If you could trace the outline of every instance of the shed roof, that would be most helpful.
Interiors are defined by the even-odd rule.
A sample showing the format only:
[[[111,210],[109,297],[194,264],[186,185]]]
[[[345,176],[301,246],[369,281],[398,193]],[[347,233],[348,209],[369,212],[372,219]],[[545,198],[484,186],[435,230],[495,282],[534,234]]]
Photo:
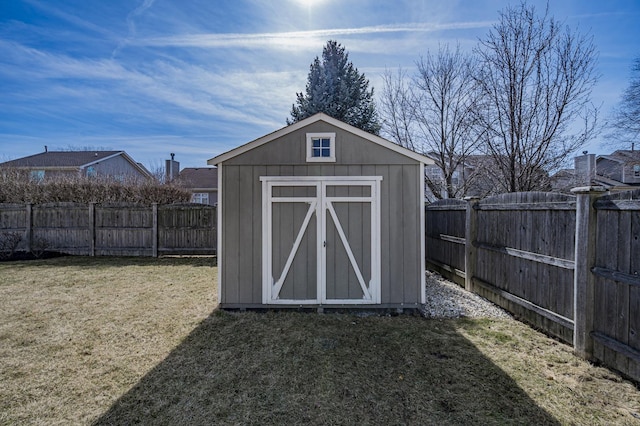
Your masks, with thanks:
[[[317,114],[275,131],[208,160],[206,164],[213,165],[219,164],[244,153],[311,124],[322,121],[348,132],[352,133],[369,141],[424,164],[435,164],[432,159],[405,148],[379,136],[367,132],[322,113]]]

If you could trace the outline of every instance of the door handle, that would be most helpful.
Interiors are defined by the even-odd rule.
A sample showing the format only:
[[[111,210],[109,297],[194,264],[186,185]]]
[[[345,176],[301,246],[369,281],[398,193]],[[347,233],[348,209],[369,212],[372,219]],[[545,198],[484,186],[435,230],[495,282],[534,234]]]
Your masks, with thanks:
[[[327,248],[326,247],[326,241],[323,241],[323,247]]]

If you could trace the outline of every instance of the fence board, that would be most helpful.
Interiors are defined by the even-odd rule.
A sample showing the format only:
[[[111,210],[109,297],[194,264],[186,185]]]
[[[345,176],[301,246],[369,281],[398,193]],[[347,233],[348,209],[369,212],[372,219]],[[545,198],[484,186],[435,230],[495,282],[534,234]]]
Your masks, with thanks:
[[[217,234],[215,208],[211,206],[191,204],[187,205],[178,205],[158,206],[158,249],[160,253],[198,254],[203,253],[215,253]]]
[[[639,230],[640,190],[600,198],[593,204],[597,210],[598,224],[596,266],[592,271],[596,278],[596,302],[601,301],[596,306],[594,322],[594,357],[608,365],[636,379],[640,379],[639,358],[628,355],[640,351],[640,343],[637,335],[639,324],[637,318],[640,313],[640,305],[638,289],[640,282],[638,275],[638,259],[640,255]]]
[[[2,234],[19,233],[23,236],[17,247],[17,250],[26,250],[28,246],[29,230],[28,232],[29,222],[28,214],[27,210],[23,204],[2,204],[3,208],[0,211],[0,238]]]
[[[106,204],[100,205],[77,203],[49,203],[39,205],[9,204],[0,204],[0,232],[22,232],[24,237],[17,250],[29,251],[36,248],[29,246],[31,242],[45,241],[48,245],[48,250],[77,255],[109,255],[154,256],[154,243],[159,244],[161,254],[216,254],[217,240],[215,207],[196,204],[159,206],[157,215],[158,227],[157,241],[154,232],[154,211],[152,206],[129,204]]]
[[[476,215],[477,230],[472,243],[476,251],[474,264],[470,266],[474,277],[466,277],[474,283],[473,291],[499,304],[525,320],[569,342],[573,342],[574,298],[574,275],[576,264],[576,197],[559,194],[529,193],[502,194],[479,201],[469,214]],[[580,259],[580,265],[596,265],[589,272],[579,275],[594,281],[593,311],[584,307],[582,311],[594,324],[586,323],[593,339],[593,357],[639,381],[640,378],[640,300],[640,190],[596,198],[595,192],[588,189],[595,211],[595,234],[595,248],[584,250],[588,241],[580,242],[580,253],[589,253],[587,257]],[[447,244],[458,244],[465,233],[464,222],[452,219],[461,211],[461,205],[449,201],[426,210],[425,221],[427,228],[427,261],[438,262],[441,269],[457,270],[450,265],[458,261]]]
[[[88,254],[89,250],[89,208],[87,204],[67,203],[47,203],[32,206],[32,241],[44,241],[50,248],[67,254],[84,255]]]
[[[602,219],[602,227],[604,231],[602,240],[597,241],[597,251],[600,255],[596,262],[603,267],[608,269],[617,270],[618,257],[617,242],[619,213],[615,210],[602,210],[598,212],[598,220]],[[608,280],[601,277],[597,281],[603,288],[603,297],[602,302],[604,311],[601,318],[596,318],[596,323],[602,324],[598,329],[605,335],[615,339],[616,338],[617,308],[616,304],[617,298],[617,285],[615,281]],[[605,345],[603,349],[604,362],[610,365],[617,366],[617,354],[611,347]]]
[[[552,315],[541,315],[540,312],[552,312],[571,321],[573,317],[573,273],[574,263],[573,242],[575,234],[575,197],[558,194],[534,193],[518,193],[502,195],[481,200],[473,211],[477,216],[477,236],[473,244],[477,251],[473,278],[488,284],[493,290],[486,286],[477,290],[487,297],[489,291],[498,292],[500,303],[538,326],[554,329],[553,333],[571,339],[573,335],[564,322],[555,327]],[[445,240],[459,242],[464,235],[464,222],[453,220],[455,214],[462,213],[460,203],[449,202],[437,205],[437,212],[427,208],[426,220],[428,239],[427,244],[437,244],[436,248],[427,246],[427,258],[451,267],[454,261],[461,263],[453,269],[463,270],[464,258],[456,259],[442,241],[433,242],[435,232],[446,230]],[[526,299],[535,309],[516,302]],[[566,239],[558,240],[558,232],[564,232]],[[447,206],[451,207],[450,211],[445,210]]]
[[[462,285],[465,257],[465,248],[464,244],[465,232],[466,202],[454,199],[448,199],[438,201],[427,206],[429,213],[425,215],[426,244],[425,251],[426,260],[429,266],[441,273],[445,277]]]
[[[628,344],[629,316],[629,297],[630,285],[623,282],[616,281],[616,299],[615,303],[616,309],[616,328],[614,336],[616,340],[626,345]],[[617,243],[618,247],[630,247],[631,227],[631,215],[628,210],[618,211],[618,226]],[[624,273],[628,273],[630,266],[630,252],[620,250],[616,247],[618,252],[617,261],[617,271]],[[616,368],[626,373],[629,368],[629,361],[628,357],[618,351],[616,358]]]

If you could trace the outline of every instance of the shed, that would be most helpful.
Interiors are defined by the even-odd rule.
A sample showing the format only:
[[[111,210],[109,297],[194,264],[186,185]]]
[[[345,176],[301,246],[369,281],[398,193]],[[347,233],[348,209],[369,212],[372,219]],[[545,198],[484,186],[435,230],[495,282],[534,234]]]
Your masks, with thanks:
[[[220,308],[246,308],[320,307],[414,308],[425,302],[424,166],[433,160],[323,114],[319,113],[208,160],[208,164],[218,166],[218,275]]]

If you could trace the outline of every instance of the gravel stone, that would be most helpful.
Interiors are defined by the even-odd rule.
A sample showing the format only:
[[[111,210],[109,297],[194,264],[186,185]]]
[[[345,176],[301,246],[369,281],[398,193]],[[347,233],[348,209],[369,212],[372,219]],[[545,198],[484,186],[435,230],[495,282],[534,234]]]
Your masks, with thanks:
[[[426,271],[426,303],[423,307],[422,314],[428,318],[459,318],[463,317],[474,318],[513,318],[510,314],[498,306],[476,294],[467,291],[456,284],[445,279],[440,275],[434,272]]]

